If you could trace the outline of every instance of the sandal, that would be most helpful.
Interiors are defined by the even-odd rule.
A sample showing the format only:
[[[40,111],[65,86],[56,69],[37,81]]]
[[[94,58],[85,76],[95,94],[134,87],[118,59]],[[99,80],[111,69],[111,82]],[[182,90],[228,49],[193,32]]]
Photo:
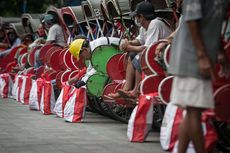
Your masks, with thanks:
[[[131,92],[120,89],[118,89],[118,93],[123,97],[125,98],[129,98],[136,99],[138,96],[131,93]]]

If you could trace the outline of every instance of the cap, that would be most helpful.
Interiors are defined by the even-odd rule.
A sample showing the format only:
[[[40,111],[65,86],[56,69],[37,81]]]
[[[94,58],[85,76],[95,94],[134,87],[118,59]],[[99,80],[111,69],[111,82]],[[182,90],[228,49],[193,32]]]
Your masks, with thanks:
[[[73,41],[70,45],[69,50],[72,55],[76,58],[79,59],[79,55],[83,44],[85,40],[86,39],[77,39]]]
[[[155,14],[154,9],[153,5],[149,2],[147,1],[146,1],[143,1],[141,2],[136,5],[136,9],[132,12],[130,14],[131,17],[135,17],[136,15],[143,14],[145,18],[146,17],[155,17],[154,12]]]
[[[53,23],[54,19],[55,20],[53,15],[51,14],[46,14],[43,19],[42,22],[49,23]]]

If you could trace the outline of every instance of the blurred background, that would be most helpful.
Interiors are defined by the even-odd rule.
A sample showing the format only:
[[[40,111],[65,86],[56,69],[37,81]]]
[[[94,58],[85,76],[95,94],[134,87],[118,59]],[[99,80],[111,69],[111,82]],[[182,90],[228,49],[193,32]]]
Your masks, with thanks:
[[[8,17],[11,16],[20,16],[24,13],[32,13],[45,12],[47,8],[49,5],[53,5],[59,8],[65,6],[76,6],[80,5],[82,0],[1,0],[0,3],[0,16]]]

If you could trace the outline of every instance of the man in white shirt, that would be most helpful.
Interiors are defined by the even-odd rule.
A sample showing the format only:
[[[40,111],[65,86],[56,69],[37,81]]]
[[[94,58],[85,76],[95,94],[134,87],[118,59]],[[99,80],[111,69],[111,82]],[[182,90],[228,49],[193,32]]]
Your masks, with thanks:
[[[46,14],[43,20],[43,21],[48,29],[49,29],[47,38],[46,42],[48,42],[45,44],[49,44],[54,43],[59,45],[63,47],[67,46],[66,45],[65,37],[64,32],[62,28],[58,23],[58,20],[56,16],[52,14]]]
[[[136,25],[140,27],[140,33],[138,37],[134,40],[130,41],[126,40],[122,41],[120,48],[122,50],[129,53],[130,56],[128,60],[128,63],[126,71],[126,83],[123,89],[118,90],[118,93],[112,94],[112,93],[108,95],[109,97],[114,98],[118,98],[122,96],[135,98],[137,96],[139,84],[141,80],[141,68],[139,60],[139,53],[141,52],[148,47],[153,43],[170,35],[171,31],[172,32],[167,22],[162,19],[158,18],[156,18],[154,10],[154,7],[148,2],[144,1],[137,4],[136,9],[135,11],[130,14],[130,16],[134,17]],[[135,86],[133,89],[133,84],[135,78]]]

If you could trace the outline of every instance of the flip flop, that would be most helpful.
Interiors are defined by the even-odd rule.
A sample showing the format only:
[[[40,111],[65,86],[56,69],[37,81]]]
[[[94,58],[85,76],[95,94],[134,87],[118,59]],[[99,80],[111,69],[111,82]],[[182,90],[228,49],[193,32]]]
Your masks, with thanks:
[[[126,98],[130,98],[134,99],[138,97],[138,96],[132,94],[131,92],[122,90],[118,90],[118,92],[122,97]]]

